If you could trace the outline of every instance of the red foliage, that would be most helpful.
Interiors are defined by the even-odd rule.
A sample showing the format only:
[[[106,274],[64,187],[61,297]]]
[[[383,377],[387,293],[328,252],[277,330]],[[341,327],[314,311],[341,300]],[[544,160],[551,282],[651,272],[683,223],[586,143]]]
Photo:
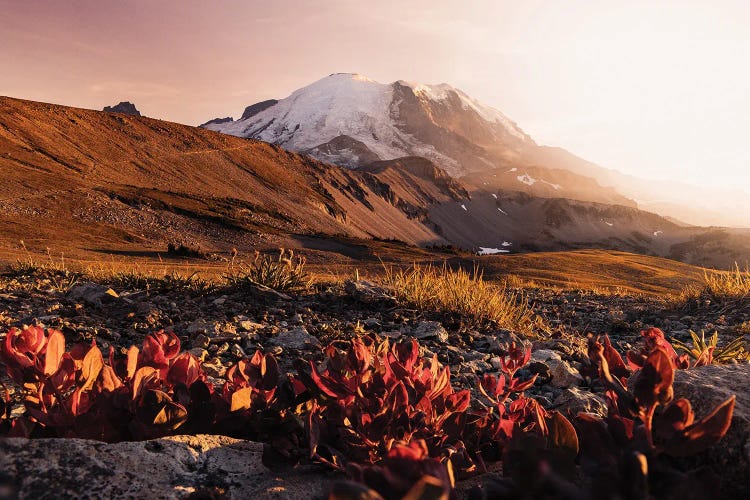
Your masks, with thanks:
[[[62,332],[51,329],[46,332],[37,327],[28,327],[22,330],[11,329],[0,351],[0,357],[10,378],[23,389],[25,411],[22,417],[13,420],[7,433],[12,436],[47,436],[92,438],[111,442],[124,440],[149,439],[174,433],[206,432],[241,433],[259,412],[268,410],[273,403],[279,375],[275,360],[258,352],[250,359],[241,360],[227,371],[227,380],[221,392],[216,392],[212,384],[208,383],[199,361],[188,352],[180,353],[180,341],[173,333],[157,332],[146,337],[140,350],[134,346],[129,349],[125,357],[117,358],[112,348],[106,361],[95,342],[89,345],[78,344],[66,353]],[[7,396],[3,402],[3,420],[9,420],[10,405]],[[232,421],[231,428],[223,424]]]
[[[152,438],[175,433],[221,433],[267,442],[265,464],[298,460],[304,450],[309,458],[346,473],[357,482],[337,484],[331,498],[374,497],[444,498],[451,494],[455,479],[486,470],[485,461],[502,460],[505,475],[487,489],[487,495],[511,497],[645,497],[665,483],[690,476],[682,473],[656,474],[669,468],[659,457],[692,455],[710,447],[726,434],[733,414],[734,397],[727,400],[697,423],[690,402],[673,396],[674,369],[686,366],[658,328],[643,331],[644,347],[624,361],[607,337],[589,340],[590,371],[599,376],[607,391],[610,410],[606,419],[580,413],[574,425],[558,412],[546,412],[536,401],[523,394],[537,379],[519,380],[517,373],[530,359],[531,349],[511,344],[501,358],[501,373],[477,378],[478,397],[472,399],[470,390],[454,390],[449,368],[422,354],[416,340],[395,344],[367,336],[325,347],[323,363],[304,362],[295,377],[283,378],[274,357],[259,351],[228,369],[220,391],[209,382],[197,358],[180,350],[180,341],[173,333],[157,332],[146,337],[140,350],[134,345],[121,357],[110,348],[106,360],[96,343],[75,345],[67,352],[62,332],[31,327],[11,330],[0,347],[0,358],[10,378],[22,390],[25,412],[20,418],[10,418],[11,404],[7,389],[0,385],[0,435],[78,437],[114,441]],[[591,491],[583,491],[575,482],[577,463],[588,477]]]

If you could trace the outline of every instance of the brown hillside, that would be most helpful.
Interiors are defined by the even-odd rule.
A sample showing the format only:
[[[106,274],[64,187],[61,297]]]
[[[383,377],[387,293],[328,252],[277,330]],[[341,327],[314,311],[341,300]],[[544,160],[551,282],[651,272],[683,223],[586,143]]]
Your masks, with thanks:
[[[82,256],[95,252],[134,252],[163,251],[168,242],[182,242],[212,251],[277,245],[288,240],[287,235],[337,234],[362,238],[370,237],[397,238],[417,245],[441,241],[440,237],[416,220],[410,218],[375,189],[383,188],[362,179],[363,175],[327,165],[265,143],[228,136],[198,128],[146,118],[66,107],[2,97],[0,101],[0,171],[3,177],[0,205],[3,229],[0,244],[4,249],[17,248],[21,238],[34,250],[45,249]]]

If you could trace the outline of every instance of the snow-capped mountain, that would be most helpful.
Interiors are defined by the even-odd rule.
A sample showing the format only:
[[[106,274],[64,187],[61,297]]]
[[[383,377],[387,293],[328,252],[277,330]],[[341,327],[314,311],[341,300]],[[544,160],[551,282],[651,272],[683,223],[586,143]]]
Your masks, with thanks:
[[[292,151],[303,152],[322,160],[349,166],[359,166],[380,160],[389,160],[409,156],[419,156],[431,160],[455,177],[468,172],[498,167],[523,158],[525,149],[537,147],[533,140],[500,111],[484,105],[448,84],[428,85],[403,81],[383,84],[358,74],[338,73],[329,76],[296,91],[283,100],[263,102],[264,106],[248,107],[240,120],[221,123],[206,123],[205,128],[237,136],[253,138],[277,144]]]

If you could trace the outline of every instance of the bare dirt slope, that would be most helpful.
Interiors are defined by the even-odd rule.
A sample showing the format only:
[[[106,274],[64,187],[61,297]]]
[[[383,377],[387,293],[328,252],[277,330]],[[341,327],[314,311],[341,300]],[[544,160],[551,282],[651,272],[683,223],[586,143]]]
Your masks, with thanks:
[[[72,252],[76,255],[105,251],[140,252],[163,250],[169,241],[182,242],[209,250],[223,250],[277,244],[278,239],[293,234],[335,234],[361,238],[396,238],[415,244],[427,244],[443,240],[421,222],[408,216],[379,192],[385,189],[368,177],[291,153],[265,143],[232,137],[198,128],[149,119],[0,97],[0,170],[4,179],[0,191],[1,247],[14,249],[22,238],[30,248]]]

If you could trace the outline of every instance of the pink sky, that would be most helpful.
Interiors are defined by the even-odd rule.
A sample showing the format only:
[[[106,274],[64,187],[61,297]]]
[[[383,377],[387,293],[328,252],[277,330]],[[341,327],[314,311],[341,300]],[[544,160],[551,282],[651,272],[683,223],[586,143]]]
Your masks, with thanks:
[[[0,94],[96,109],[129,99],[147,116],[196,125],[213,117],[239,116],[246,105],[269,98],[284,97],[296,89],[333,72],[358,72],[385,83],[400,79],[430,83],[448,82],[510,116],[539,142],[562,146],[596,163],[637,174],[749,188],[747,134],[750,129],[750,101],[746,96],[750,75],[746,61],[750,48],[750,9],[741,1],[552,1],[441,0],[398,2],[300,0],[296,1],[16,1],[0,0]]]

